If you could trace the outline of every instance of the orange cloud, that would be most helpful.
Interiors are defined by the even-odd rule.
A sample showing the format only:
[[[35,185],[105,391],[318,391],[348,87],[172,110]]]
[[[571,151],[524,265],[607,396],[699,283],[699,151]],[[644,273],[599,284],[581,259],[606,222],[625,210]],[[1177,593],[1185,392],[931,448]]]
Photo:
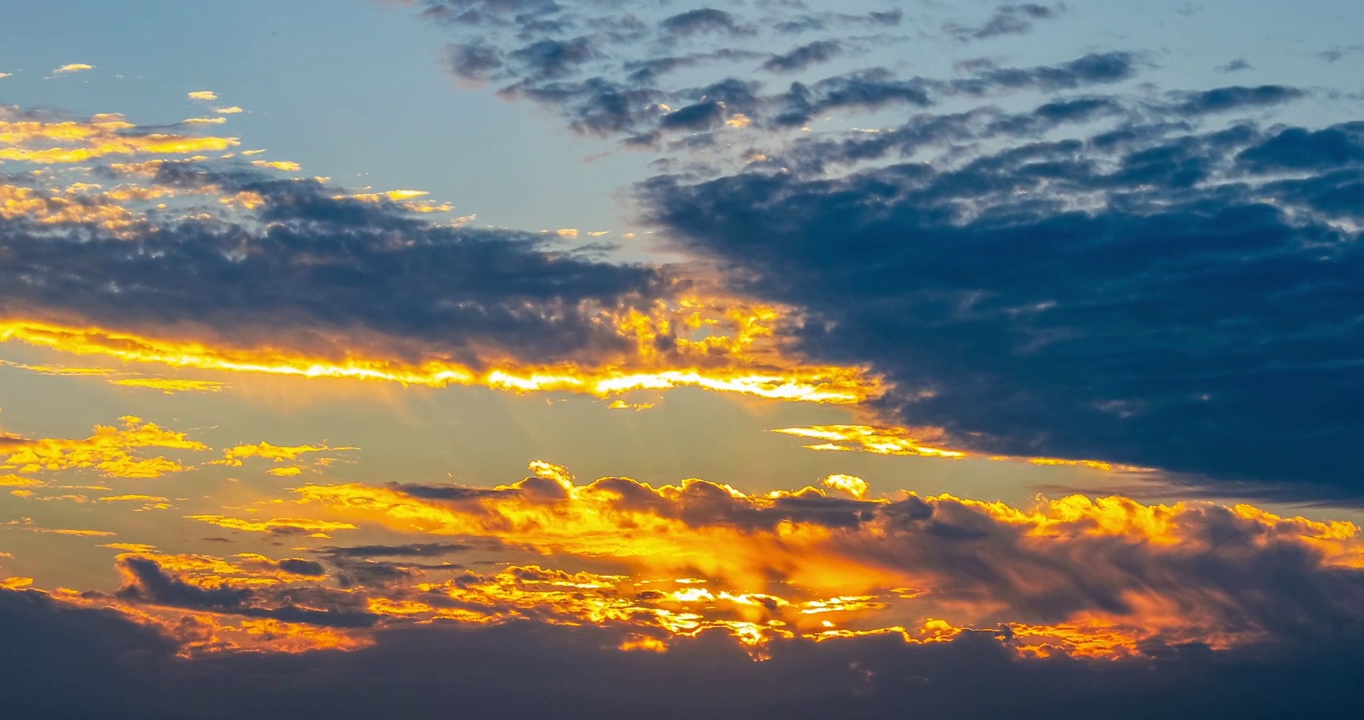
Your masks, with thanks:
[[[529,614],[567,615],[579,622],[621,622],[683,635],[719,628],[755,648],[776,637],[830,638],[892,631],[915,643],[949,639],[962,631],[1006,627],[1022,654],[1136,657],[1147,644],[1205,643],[1217,649],[1258,640],[1278,631],[1275,604],[1290,601],[1279,581],[1264,587],[1264,563],[1276,563],[1314,593],[1337,594],[1334,613],[1363,598],[1345,575],[1364,567],[1364,545],[1354,524],[1285,518],[1246,506],[1228,508],[1208,503],[1147,505],[1125,498],[1066,497],[1027,508],[943,496],[863,500],[852,477],[836,478],[831,485],[853,498],[829,496],[814,488],[754,495],[697,479],[658,488],[623,478],[605,478],[580,486],[563,467],[537,462],[534,477],[496,488],[331,485],[299,488],[301,502],[328,506],[338,513],[404,533],[490,539],[570,565],[587,562],[619,568],[609,575],[527,566],[484,580],[470,576],[422,586],[422,593],[372,603],[371,611],[410,619],[456,616],[470,622],[499,622]],[[1228,542],[1244,549],[1228,556]]]
[[[823,641],[880,635],[915,644],[945,643],[969,633],[991,635],[1024,660],[1057,656],[1116,659],[1144,657],[1165,647],[1197,643],[1219,650],[1292,634],[1309,636],[1361,618],[1364,544],[1355,525],[1279,516],[1251,506],[1224,507],[1210,503],[1144,504],[1125,498],[1067,497],[1023,507],[943,496],[869,499],[851,476],[832,477],[832,495],[815,488],[752,495],[699,479],[657,488],[620,477],[579,484],[565,467],[537,461],[531,478],[496,488],[331,485],[299,488],[300,502],[331,512],[328,520],[285,518],[256,521],[213,515],[189,519],[252,532],[306,533],[355,528],[354,519],[423,538],[435,534],[461,538],[454,544],[319,549],[320,561],[242,553],[230,557],[162,552],[140,544],[114,544],[124,585],[115,595],[53,593],[64,601],[119,610],[181,642],[182,655],[244,650],[286,652],[365,647],[387,628],[433,623],[593,625],[621,630],[621,651],[666,652],[674,639],[718,632],[732,638],[758,660],[773,654],[773,640],[789,638]],[[462,565],[402,562],[402,557],[430,557],[429,550],[538,558],[477,573]],[[194,617],[194,633],[184,633],[178,618]]]

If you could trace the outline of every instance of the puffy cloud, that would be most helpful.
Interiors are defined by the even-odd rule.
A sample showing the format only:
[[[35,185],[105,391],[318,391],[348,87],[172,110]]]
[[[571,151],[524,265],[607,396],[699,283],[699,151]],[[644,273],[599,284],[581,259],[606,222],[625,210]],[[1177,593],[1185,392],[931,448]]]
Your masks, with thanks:
[[[814,488],[755,496],[697,479],[658,488],[624,478],[605,478],[579,486],[563,471],[545,463],[535,477],[493,489],[434,486],[309,485],[298,490],[304,502],[403,533],[489,540],[549,557],[606,563],[615,573],[570,573],[536,566],[510,569],[495,577],[468,574],[418,586],[422,591],[371,602],[373,611],[406,619],[452,617],[499,623],[526,613],[634,623],[645,629],[687,636],[715,627],[757,647],[777,637],[828,638],[890,631],[912,641],[1007,625],[1024,655],[1139,656],[1191,642],[1226,649],[1266,640],[1322,638],[1360,621],[1353,605],[1364,590],[1364,549],[1354,525],[1281,517],[1247,505],[1227,507],[1201,502],[1149,506],[1126,498],[1067,497],[1028,508],[942,496],[868,499],[865,480],[834,475],[824,483],[847,496],[834,497]],[[364,549],[358,557],[403,556],[404,550]],[[575,586],[587,596],[562,594]]]
[[[306,486],[297,492],[310,509],[327,512],[328,521],[271,521],[275,527],[310,529],[356,519],[416,538],[411,545],[318,548],[315,560],[243,553],[230,557],[160,552],[146,546],[118,545],[123,587],[116,593],[54,591],[50,597],[70,606],[111,609],[172,639],[176,652],[189,657],[244,650],[286,654],[330,648],[362,652],[409,633],[438,634],[445,626],[573,626],[586,637],[614,636],[611,649],[685,654],[724,636],[752,657],[787,663],[813,646],[840,647],[870,663],[884,650],[904,662],[909,648],[960,647],[977,641],[1036,673],[1062,659],[1102,658],[1137,667],[1213,654],[1228,663],[1266,650],[1304,652],[1358,632],[1364,589],[1364,546],[1354,525],[1279,516],[1257,508],[1206,503],[1144,504],[1125,498],[1072,496],[1023,508],[944,496],[870,497],[866,481],[845,474],[827,477],[822,489],[752,494],[697,480],[657,488],[621,477],[577,485],[564,468],[539,462],[536,476],[505,486],[478,490],[448,486]],[[475,572],[476,559],[519,557],[536,562],[498,562],[496,569]],[[412,562],[458,553],[465,565]],[[428,542],[434,534],[457,542]]]

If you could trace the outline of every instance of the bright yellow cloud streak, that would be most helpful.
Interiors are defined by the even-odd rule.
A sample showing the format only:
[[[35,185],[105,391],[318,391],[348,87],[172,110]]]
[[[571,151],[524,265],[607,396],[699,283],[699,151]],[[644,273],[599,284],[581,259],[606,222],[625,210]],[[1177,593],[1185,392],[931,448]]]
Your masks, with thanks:
[[[1087,459],[992,455],[942,447],[951,440],[941,428],[907,428],[858,425],[822,425],[776,429],[772,432],[823,442],[804,445],[806,449],[818,451],[863,452],[881,455],[934,457],[950,459],[981,458],[999,462],[1024,462],[1036,465],[1082,467],[1105,472],[1148,473],[1157,471],[1151,468]]]
[[[880,383],[860,369],[839,367],[800,367],[756,371],[743,367],[647,370],[563,366],[550,368],[513,367],[477,372],[463,365],[435,360],[415,364],[372,358],[353,357],[337,360],[286,352],[211,347],[202,343],[148,338],[124,332],[90,327],[71,327],[36,321],[12,320],[0,323],[0,342],[17,341],[78,355],[100,355],[134,363],[151,363],[218,371],[272,374],[308,378],[332,378],[379,381],[421,386],[478,385],[517,392],[563,391],[604,397],[639,390],[661,390],[690,387],[782,400],[827,403],[855,403],[881,393]],[[742,347],[743,339],[707,340],[693,344],[716,349],[713,354],[722,355],[726,345]],[[666,360],[653,351],[640,360],[649,363]],[[688,348],[680,353],[684,357],[701,351]],[[641,343],[651,336],[640,334]]]
[[[905,428],[882,428],[860,425],[824,425],[820,426],[781,428],[772,432],[824,442],[806,445],[808,449],[824,451],[861,451],[884,455],[920,456],[956,459],[966,457],[965,451],[937,447],[926,443],[939,443],[946,439],[943,431],[932,428],[909,429]]]
[[[113,384],[123,386],[145,388],[159,390],[166,394],[171,394],[183,392],[220,392],[224,387],[223,383],[215,381],[160,378],[127,378],[113,381]]]

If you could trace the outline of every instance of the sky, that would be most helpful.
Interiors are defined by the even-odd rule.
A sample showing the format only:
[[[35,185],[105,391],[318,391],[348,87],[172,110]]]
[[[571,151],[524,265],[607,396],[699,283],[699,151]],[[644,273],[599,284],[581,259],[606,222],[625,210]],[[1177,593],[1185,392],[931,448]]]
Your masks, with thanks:
[[[138,718],[527,716],[898,717],[1260,717],[1348,712],[1364,699],[1364,484],[1355,462],[1364,434],[1364,107],[1358,3],[1108,2],[611,2],[607,0],[452,0],[115,4],[69,1],[5,6],[0,31],[0,635],[0,703],[22,717]]]

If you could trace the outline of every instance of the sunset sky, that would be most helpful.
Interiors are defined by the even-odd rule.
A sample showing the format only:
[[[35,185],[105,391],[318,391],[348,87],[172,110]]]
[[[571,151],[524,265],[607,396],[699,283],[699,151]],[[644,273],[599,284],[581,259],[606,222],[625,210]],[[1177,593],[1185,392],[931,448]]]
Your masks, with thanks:
[[[1350,715],[1364,698],[1364,248],[1364,5],[1343,0],[1053,3],[899,0],[620,3],[609,0],[0,3],[0,706],[18,717],[126,718],[719,717],[1229,717]]]

